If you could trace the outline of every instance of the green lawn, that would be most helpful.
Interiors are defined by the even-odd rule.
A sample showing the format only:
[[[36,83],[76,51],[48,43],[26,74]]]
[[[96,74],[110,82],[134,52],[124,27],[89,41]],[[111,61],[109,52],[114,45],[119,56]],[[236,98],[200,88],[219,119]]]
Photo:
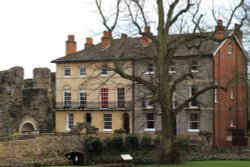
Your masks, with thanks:
[[[180,165],[155,165],[157,164],[152,165],[148,165],[140,166],[141,167],[250,167],[250,161],[191,161]],[[84,167],[99,167],[97,166],[81,166]],[[56,167],[63,167],[61,166],[53,166]],[[70,167],[75,167],[73,166],[67,166]]]
[[[150,165],[140,166],[143,167],[250,167],[250,161],[192,161],[179,165]]]

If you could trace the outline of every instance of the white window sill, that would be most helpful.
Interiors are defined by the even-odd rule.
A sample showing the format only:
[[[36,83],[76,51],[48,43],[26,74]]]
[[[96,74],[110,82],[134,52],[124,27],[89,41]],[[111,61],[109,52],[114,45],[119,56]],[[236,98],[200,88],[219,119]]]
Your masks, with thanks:
[[[200,132],[200,130],[198,129],[188,129],[188,132]]]
[[[63,76],[66,78],[72,77],[70,76]]]
[[[153,129],[146,128],[145,130],[144,128],[144,131],[151,132],[155,132],[157,130]]]
[[[169,71],[170,74],[176,73],[176,71]]]
[[[86,75],[80,75],[79,77],[84,78],[82,77],[86,77]]]
[[[145,74],[150,75],[148,74],[152,75],[156,73],[153,72],[145,72]]]
[[[112,132],[112,129],[104,129],[101,131],[106,132]]]
[[[196,73],[200,71],[197,70],[191,70],[192,73]]]

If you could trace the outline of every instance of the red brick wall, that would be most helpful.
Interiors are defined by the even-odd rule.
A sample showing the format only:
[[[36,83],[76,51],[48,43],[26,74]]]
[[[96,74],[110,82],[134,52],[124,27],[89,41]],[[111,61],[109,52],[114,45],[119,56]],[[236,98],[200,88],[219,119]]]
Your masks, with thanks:
[[[231,145],[231,142],[226,139],[229,134],[227,129],[230,127],[231,119],[233,119],[233,123],[234,127],[246,129],[246,111],[247,101],[246,97],[247,91],[246,84],[246,80],[242,80],[242,78],[246,77],[245,73],[246,69],[246,65],[244,59],[244,55],[239,46],[234,39],[231,39],[233,48],[232,50],[232,54],[228,54],[228,45],[230,40],[228,38],[224,43],[220,49],[213,58],[214,62],[214,79],[217,84],[225,86],[228,82],[232,82],[228,88],[227,92],[220,90],[217,91],[217,95],[218,103],[214,103],[214,145]],[[233,89],[233,94],[235,95],[231,99],[231,89]]]

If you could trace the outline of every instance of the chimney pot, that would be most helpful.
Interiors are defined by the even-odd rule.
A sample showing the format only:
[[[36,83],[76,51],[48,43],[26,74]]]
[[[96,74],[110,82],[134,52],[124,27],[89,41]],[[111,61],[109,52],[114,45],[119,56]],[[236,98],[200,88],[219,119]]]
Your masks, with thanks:
[[[89,38],[86,38],[85,48],[89,47],[93,45],[93,38],[87,37]]]
[[[219,26],[223,26],[223,22],[220,18],[217,22],[218,27]]]
[[[234,26],[234,33],[238,39],[241,44],[242,44],[243,40],[243,34],[241,30],[240,29],[240,24],[237,24],[237,22]]]
[[[219,41],[224,39],[225,31],[225,27],[223,25],[223,21],[222,20],[218,20],[217,22],[217,26],[215,28],[215,32],[214,36],[215,40],[219,40]]]
[[[145,26],[144,29],[145,34],[146,33],[150,33],[151,31],[149,26]]]
[[[128,35],[123,33],[121,35],[121,39],[127,39],[128,37]]]
[[[111,45],[111,40],[112,36],[111,32],[107,31],[104,31],[103,33],[103,37],[101,39],[101,49],[104,49]]]

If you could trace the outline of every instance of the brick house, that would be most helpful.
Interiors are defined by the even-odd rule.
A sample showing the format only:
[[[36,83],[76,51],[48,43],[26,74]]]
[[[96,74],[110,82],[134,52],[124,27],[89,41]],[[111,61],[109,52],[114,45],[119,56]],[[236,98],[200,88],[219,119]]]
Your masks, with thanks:
[[[136,38],[129,38],[126,34],[122,34],[120,39],[115,39],[111,40],[112,36],[109,32],[104,32],[100,43],[94,46],[92,38],[87,38],[84,50],[76,51],[76,43],[73,35],[69,35],[66,44],[66,56],[53,60],[52,63],[56,63],[56,132],[69,132],[77,123],[84,122],[98,129],[98,134],[107,135],[113,134],[116,130],[125,129],[128,133],[149,134],[154,134],[161,130],[161,112],[158,104],[154,100],[149,90],[135,82],[124,78],[114,72],[115,64],[125,72],[135,77],[140,77],[155,82],[157,75],[156,69],[152,61],[152,55],[154,55],[154,48],[151,44],[150,40],[144,36]],[[190,72],[196,77],[185,80],[178,85],[176,90],[173,95],[172,102],[173,109],[177,108],[180,104],[200,90],[211,85],[215,85],[228,86],[228,91],[213,89],[207,91],[196,99],[192,100],[182,111],[177,114],[176,121],[176,135],[181,136],[190,136],[191,139],[198,139],[200,135],[212,136],[211,143],[215,145],[239,145],[245,142],[245,136],[247,117],[247,86],[246,82],[247,60],[247,56],[242,45],[242,33],[236,23],[235,29],[230,31],[225,31],[221,20],[219,20],[214,32],[204,33],[207,36],[213,36],[212,39],[201,41],[197,39],[179,46],[175,52],[174,57],[171,61],[169,69],[169,73],[174,81],[187,72]],[[185,35],[172,35],[171,40],[183,39]],[[150,29],[146,27],[145,32],[150,33]],[[200,47],[188,47],[191,45],[196,45]]]

